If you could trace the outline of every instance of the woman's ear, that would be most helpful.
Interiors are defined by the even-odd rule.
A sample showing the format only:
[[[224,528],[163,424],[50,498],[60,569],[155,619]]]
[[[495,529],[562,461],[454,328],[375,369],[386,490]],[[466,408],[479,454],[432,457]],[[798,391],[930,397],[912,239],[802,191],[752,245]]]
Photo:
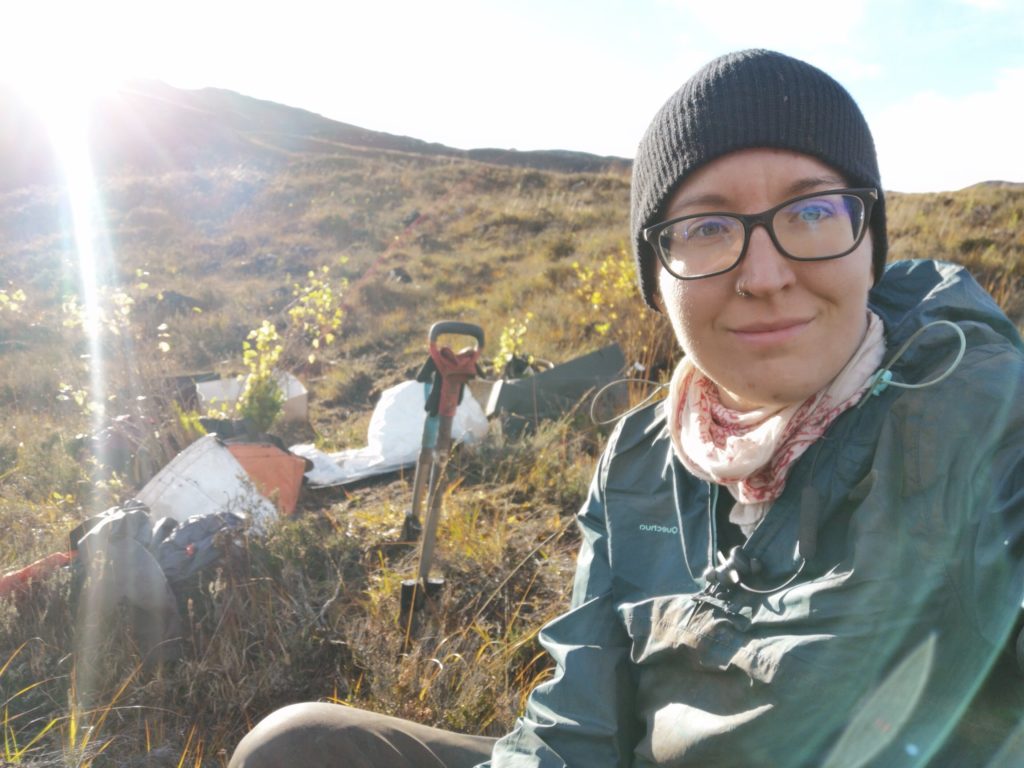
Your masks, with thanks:
[[[655,289],[652,294],[652,300],[658,311],[662,314],[667,314],[666,306],[661,291],[660,285],[656,282]]]
[[[654,301],[654,305],[660,313],[665,314],[667,313],[665,307],[665,299],[662,298],[662,290],[658,289],[659,290],[654,291],[654,295],[651,297]]]

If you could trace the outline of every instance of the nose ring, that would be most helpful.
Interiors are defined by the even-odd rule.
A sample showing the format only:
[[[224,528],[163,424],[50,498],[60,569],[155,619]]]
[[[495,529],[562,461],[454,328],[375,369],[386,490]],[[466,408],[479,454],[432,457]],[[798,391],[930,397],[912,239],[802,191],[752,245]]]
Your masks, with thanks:
[[[748,291],[741,285],[738,284],[736,288],[736,293],[739,297],[744,298],[749,298],[753,295]]]

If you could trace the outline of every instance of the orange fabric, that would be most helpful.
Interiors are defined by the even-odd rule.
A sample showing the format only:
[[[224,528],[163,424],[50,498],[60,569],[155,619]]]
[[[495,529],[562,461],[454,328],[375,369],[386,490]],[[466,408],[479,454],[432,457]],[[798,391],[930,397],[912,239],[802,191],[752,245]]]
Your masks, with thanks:
[[[0,577],[0,597],[6,596],[26,586],[30,580],[44,577],[59,568],[70,563],[76,553],[72,552],[57,552],[44,557],[18,570],[10,572]]]
[[[259,492],[276,503],[279,512],[284,515],[290,515],[295,511],[305,470],[305,461],[301,458],[286,452],[269,443],[231,443],[226,446],[252,480]]]

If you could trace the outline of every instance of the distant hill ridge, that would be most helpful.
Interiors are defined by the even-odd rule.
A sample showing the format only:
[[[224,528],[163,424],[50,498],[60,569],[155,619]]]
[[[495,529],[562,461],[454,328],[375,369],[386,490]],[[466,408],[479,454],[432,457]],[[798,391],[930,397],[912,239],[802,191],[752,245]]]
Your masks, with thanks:
[[[183,90],[155,81],[140,81],[122,86],[96,104],[89,119],[93,129],[90,144],[96,169],[99,175],[138,172],[146,173],[180,171],[233,163],[271,163],[299,154],[331,154],[340,146],[469,159],[494,164],[567,172],[599,172],[629,168],[630,159],[563,150],[523,151],[489,148],[464,150],[335,121],[309,111],[250,97],[224,89]],[[56,179],[56,167],[43,123],[12,91],[0,89],[0,189],[8,190],[38,184],[52,184]]]
[[[1014,182],[1003,180],[987,180],[971,186],[984,187],[996,189],[1010,189],[1017,190],[1024,189],[1024,182]]]

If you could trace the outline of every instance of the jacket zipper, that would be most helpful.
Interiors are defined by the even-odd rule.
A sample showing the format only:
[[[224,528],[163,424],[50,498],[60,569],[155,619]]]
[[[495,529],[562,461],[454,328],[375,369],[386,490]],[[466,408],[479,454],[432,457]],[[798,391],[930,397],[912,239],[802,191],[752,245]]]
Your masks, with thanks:
[[[719,486],[709,481],[708,527],[709,533],[708,556],[708,562],[709,566],[713,567],[717,565],[717,513],[718,497],[720,490]]]

